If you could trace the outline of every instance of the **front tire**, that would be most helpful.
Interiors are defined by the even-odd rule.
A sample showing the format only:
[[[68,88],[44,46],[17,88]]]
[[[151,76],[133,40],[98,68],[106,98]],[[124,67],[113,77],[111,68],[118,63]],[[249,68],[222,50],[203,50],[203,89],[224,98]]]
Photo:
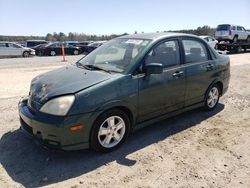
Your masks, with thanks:
[[[50,53],[51,56],[56,56],[56,53],[53,49]]]
[[[209,89],[207,93],[205,98],[205,102],[204,106],[205,110],[211,111],[212,109],[213,111],[214,107],[215,109],[219,101],[220,95],[220,87],[216,84],[211,87]]]
[[[23,57],[25,57],[26,58],[30,56],[30,53],[28,51],[24,51],[23,53]]]
[[[113,109],[108,111],[107,111],[98,117],[96,121],[93,126],[93,128],[91,132],[90,143],[92,149],[99,152],[109,152],[115,150],[121,146],[128,136],[130,131],[130,121],[128,115],[124,112],[118,109]]]

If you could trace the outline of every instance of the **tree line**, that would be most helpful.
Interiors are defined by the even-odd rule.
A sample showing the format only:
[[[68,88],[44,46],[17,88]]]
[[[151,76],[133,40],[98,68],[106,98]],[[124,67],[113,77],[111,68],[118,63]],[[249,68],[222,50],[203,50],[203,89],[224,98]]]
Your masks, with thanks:
[[[49,33],[45,36],[6,36],[0,35],[0,41],[14,41],[19,42],[29,40],[37,40],[56,41],[85,41],[89,40],[93,41],[102,40],[109,40],[116,37],[124,35],[126,35],[129,33],[124,33],[120,35],[113,34],[111,35],[89,35],[82,33],[76,33],[70,32],[67,34],[60,32],[58,33],[56,32],[52,33]],[[167,31],[169,32],[176,32],[192,34],[199,35],[206,35],[213,36],[215,31],[216,30],[206,25],[202,27],[198,27],[197,29],[176,30]],[[139,33],[136,30],[135,33]]]

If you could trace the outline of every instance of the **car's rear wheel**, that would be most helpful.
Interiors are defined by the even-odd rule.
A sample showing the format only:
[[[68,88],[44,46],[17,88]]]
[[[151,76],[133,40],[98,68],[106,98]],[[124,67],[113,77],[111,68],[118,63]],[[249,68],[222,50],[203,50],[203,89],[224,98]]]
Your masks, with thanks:
[[[51,56],[55,56],[56,54],[56,53],[53,49],[50,53]]]
[[[113,109],[104,113],[100,116],[97,119],[93,126],[93,128],[91,134],[91,141],[90,139],[91,148],[97,151],[102,152],[107,152],[112,151],[116,149],[124,142],[127,137],[129,133],[130,127],[130,122],[129,118],[126,113],[118,109]]]
[[[31,54],[27,51],[24,51],[23,53],[23,57],[29,57],[30,55]]]
[[[219,101],[220,95],[220,88],[218,84],[216,84],[211,87],[209,89],[206,96],[205,100],[205,104],[204,106],[206,110],[213,110],[217,105]]]
[[[73,53],[75,55],[79,55],[79,51],[78,50],[74,50]]]

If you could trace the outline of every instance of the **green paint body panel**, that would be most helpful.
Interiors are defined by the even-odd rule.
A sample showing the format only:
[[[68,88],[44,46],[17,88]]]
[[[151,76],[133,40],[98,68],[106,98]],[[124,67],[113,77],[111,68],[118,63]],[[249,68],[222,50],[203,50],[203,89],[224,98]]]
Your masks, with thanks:
[[[156,44],[165,40],[176,39],[181,40],[182,37],[190,37],[203,42],[205,42],[194,36],[179,34],[157,34],[143,35],[124,36],[128,38],[148,38],[152,40],[150,45],[139,54],[134,65],[128,69],[128,71],[122,74],[118,73],[110,73],[99,71],[88,70],[72,65],[41,75],[32,80],[30,101],[31,107],[28,104],[28,99],[24,99],[19,102],[19,111],[21,126],[25,131],[45,145],[56,149],[75,150],[89,148],[90,134],[93,125],[98,116],[107,110],[113,108],[124,108],[130,112],[131,122],[134,130],[138,128],[161,119],[175,115],[186,110],[189,110],[203,105],[206,92],[210,85],[217,82],[222,83],[222,95],[226,92],[229,84],[230,72],[229,57],[219,55],[207,46],[215,56],[206,62],[189,64],[185,64],[185,59],[181,58],[179,67],[165,68],[161,74],[154,74],[146,76],[145,74],[134,74],[136,67],[138,67],[146,53]],[[49,99],[70,94],[75,94],[75,101],[70,110],[66,116],[55,116],[43,113],[39,111],[42,105],[46,103]],[[79,124],[85,127],[78,131],[69,131],[69,128]],[[185,73],[181,77],[177,78],[172,76],[177,71]],[[213,64],[213,70],[207,70],[207,64]],[[41,92],[41,87],[46,85],[45,91]],[[36,92],[36,96],[31,94]]]

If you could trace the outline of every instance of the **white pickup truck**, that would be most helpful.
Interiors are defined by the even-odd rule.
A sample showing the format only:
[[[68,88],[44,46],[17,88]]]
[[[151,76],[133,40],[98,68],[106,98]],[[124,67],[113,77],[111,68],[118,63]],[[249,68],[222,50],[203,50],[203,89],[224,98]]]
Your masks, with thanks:
[[[236,43],[236,42],[241,41],[248,41],[246,42],[250,43],[250,32],[246,31],[244,27],[236,25],[226,24],[220,24],[222,25],[218,25],[215,34],[215,39],[219,41],[217,42],[224,41],[228,41]]]

